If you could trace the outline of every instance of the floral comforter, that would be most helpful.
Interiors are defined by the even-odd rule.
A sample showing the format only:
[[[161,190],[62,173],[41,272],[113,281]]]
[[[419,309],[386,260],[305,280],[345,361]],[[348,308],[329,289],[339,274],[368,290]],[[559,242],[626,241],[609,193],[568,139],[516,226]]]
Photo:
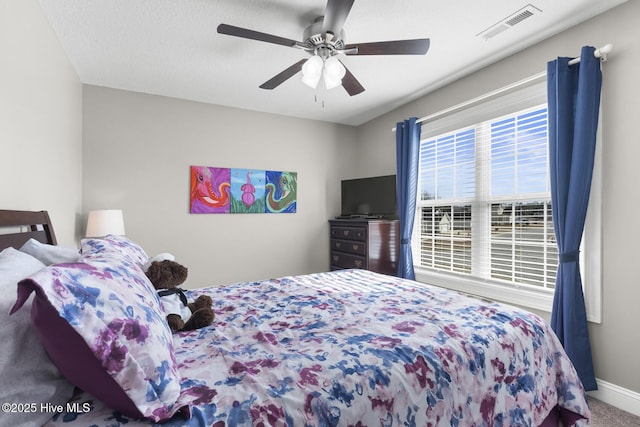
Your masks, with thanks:
[[[506,305],[487,303],[436,287],[361,270],[349,270],[198,289],[190,293],[212,296],[216,318],[212,327],[174,335],[175,354],[182,377],[180,403],[191,405],[191,419],[177,416],[162,426],[496,426],[541,426],[558,407],[573,426],[588,426],[590,415],[582,386],[574,369],[547,323],[537,316]],[[127,426],[150,425],[149,421],[128,419],[82,393],[71,406],[79,411],[54,414],[48,426]]]

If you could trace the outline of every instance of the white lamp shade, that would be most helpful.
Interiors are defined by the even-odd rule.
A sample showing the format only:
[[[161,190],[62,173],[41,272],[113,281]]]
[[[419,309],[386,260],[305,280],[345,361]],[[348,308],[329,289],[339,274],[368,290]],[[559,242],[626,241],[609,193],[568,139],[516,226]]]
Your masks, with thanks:
[[[342,80],[346,73],[346,69],[339,60],[339,59],[333,56],[326,59],[324,66],[324,72],[325,76],[329,76],[331,80]]]
[[[311,77],[303,75],[302,80],[303,83],[308,86],[314,89],[316,88],[320,80],[320,74],[316,77]]]
[[[341,78],[337,79],[334,78],[329,75],[330,74],[325,72],[323,75],[323,78],[326,89],[332,89],[336,87],[341,85],[342,81],[342,79]]]
[[[308,86],[312,88],[316,88],[319,82],[322,75],[323,67],[323,61],[321,57],[314,55],[305,62],[302,67],[302,82]]]
[[[324,71],[323,76],[326,89],[332,89],[342,84],[342,80],[346,73],[346,70],[342,63],[335,57],[330,57],[325,61],[324,66]]]
[[[125,235],[125,230],[122,210],[95,210],[89,212],[86,231],[86,237],[103,237],[110,234],[115,235]]]

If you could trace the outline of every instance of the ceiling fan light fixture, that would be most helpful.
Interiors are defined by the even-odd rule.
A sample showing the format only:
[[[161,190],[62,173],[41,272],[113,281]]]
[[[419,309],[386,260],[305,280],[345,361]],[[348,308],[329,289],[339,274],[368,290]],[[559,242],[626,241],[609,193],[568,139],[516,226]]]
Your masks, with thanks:
[[[323,61],[321,57],[314,55],[305,62],[302,67],[302,82],[308,86],[315,89],[317,86],[323,73]]]
[[[320,80],[320,76],[315,77],[311,77],[303,75],[302,80],[303,83],[308,86],[314,89],[316,88]]]
[[[346,73],[346,70],[342,63],[335,57],[331,56],[325,60],[324,65],[324,69],[323,76],[326,89],[332,89],[342,84],[342,80]]]
[[[326,72],[323,74],[323,78],[326,89],[332,89],[341,85],[343,80],[339,79],[335,79],[331,77]]]
[[[329,76],[333,79],[342,80],[346,73],[346,70],[342,63],[334,56],[330,56],[332,57],[327,58],[324,64],[324,73]]]

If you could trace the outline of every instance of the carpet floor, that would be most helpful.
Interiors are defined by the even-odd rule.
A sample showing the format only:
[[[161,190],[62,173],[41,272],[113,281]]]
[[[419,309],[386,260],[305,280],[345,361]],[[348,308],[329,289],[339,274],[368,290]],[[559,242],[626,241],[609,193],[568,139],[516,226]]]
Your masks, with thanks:
[[[639,417],[607,404],[595,398],[590,397],[588,398],[592,416],[591,427],[640,427],[640,417]]]

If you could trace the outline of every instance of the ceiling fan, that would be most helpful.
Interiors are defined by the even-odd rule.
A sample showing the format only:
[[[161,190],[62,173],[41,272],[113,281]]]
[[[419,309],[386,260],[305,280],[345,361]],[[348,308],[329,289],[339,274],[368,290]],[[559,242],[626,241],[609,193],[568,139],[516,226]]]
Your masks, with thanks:
[[[302,81],[309,86],[315,88],[323,76],[325,85],[328,89],[342,85],[350,96],[357,95],[365,90],[361,84],[336,56],[340,54],[350,55],[423,55],[427,53],[431,42],[428,38],[351,44],[345,44],[343,26],[355,0],[328,0],[324,15],[317,18],[303,33],[303,41],[298,41],[252,30],[226,24],[220,24],[217,28],[218,33],[296,48],[306,51],[312,57],[298,61],[261,85],[261,89],[274,89],[302,70],[303,77]]]

